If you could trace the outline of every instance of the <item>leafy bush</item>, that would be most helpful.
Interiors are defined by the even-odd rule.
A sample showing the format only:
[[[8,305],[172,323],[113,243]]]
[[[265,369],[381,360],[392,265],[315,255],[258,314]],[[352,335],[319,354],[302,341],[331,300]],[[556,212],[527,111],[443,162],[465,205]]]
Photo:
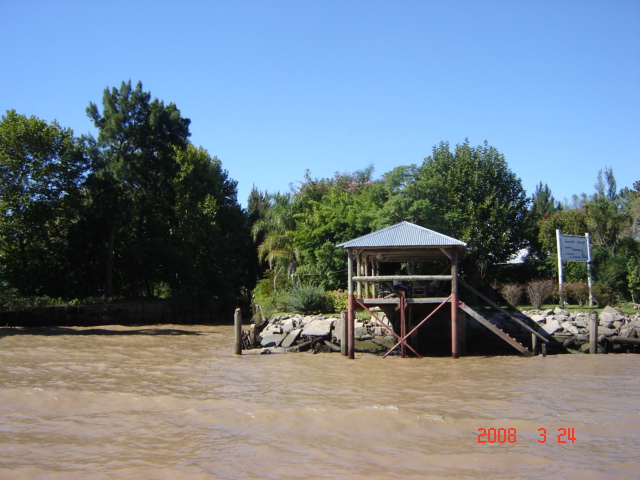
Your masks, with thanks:
[[[269,295],[255,295],[254,293],[253,303],[260,306],[264,315],[267,319],[272,317],[279,313],[287,311],[289,299],[291,294],[289,290],[279,290]]]
[[[326,307],[328,312],[340,312],[348,309],[348,295],[347,291],[343,290],[334,290],[326,293]]]
[[[505,284],[500,287],[500,293],[510,306],[515,308],[520,302],[523,292],[523,286],[519,284]]]
[[[72,305],[79,301],[77,300],[72,300],[71,302],[67,302],[60,298],[54,298],[46,296],[35,297],[31,296],[21,296],[16,289],[8,288],[0,288],[0,311],[25,311],[40,308],[54,307]]]
[[[589,299],[589,289],[587,283],[569,283],[564,285],[563,289],[567,299],[567,303],[574,304],[578,304],[579,306],[583,306],[587,304]]]
[[[285,276],[281,275],[276,280],[276,289],[274,289],[274,281],[275,273],[272,271],[267,271],[263,279],[259,280],[253,291],[252,300],[253,304],[258,305],[262,308],[263,313],[266,318],[270,318],[279,312],[286,312],[290,291],[289,286],[290,282]]]
[[[551,295],[554,289],[554,284],[553,280],[538,280],[529,282],[526,287],[527,296],[532,307],[538,310]]]
[[[290,292],[287,302],[287,309],[295,313],[305,314],[318,313],[323,311],[325,307],[325,297],[323,289],[313,284],[301,284],[294,287]]]
[[[608,305],[614,305],[616,301],[616,295],[615,291],[611,286],[604,284],[595,284],[593,287],[593,291],[594,299],[599,306],[604,307]]]

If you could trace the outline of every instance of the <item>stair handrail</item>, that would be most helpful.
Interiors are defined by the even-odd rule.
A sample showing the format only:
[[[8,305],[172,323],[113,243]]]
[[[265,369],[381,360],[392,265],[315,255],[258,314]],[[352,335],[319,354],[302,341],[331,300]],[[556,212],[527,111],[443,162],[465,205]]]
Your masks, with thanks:
[[[548,339],[527,325],[521,320],[513,315],[505,309],[489,298],[481,293],[477,290],[466,283],[462,280],[458,278],[458,283],[470,291],[475,294],[488,303],[493,307],[497,309],[502,313],[506,315],[527,330],[536,336],[544,342],[548,343]]]

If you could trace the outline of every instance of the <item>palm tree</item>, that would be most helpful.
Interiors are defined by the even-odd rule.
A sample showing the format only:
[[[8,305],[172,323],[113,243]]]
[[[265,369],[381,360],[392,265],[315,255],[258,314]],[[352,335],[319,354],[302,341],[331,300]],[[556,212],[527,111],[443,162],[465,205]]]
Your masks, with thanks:
[[[271,270],[275,270],[274,281],[274,289],[276,286],[278,277],[285,269],[290,279],[296,271],[299,258],[299,253],[295,245],[293,236],[295,225],[294,212],[291,194],[287,193],[283,194],[278,192],[270,195],[270,204],[264,215],[253,224],[251,231],[254,240],[258,240],[262,235],[262,241],[258,246],[258,257],[260,261],[267,261]]]

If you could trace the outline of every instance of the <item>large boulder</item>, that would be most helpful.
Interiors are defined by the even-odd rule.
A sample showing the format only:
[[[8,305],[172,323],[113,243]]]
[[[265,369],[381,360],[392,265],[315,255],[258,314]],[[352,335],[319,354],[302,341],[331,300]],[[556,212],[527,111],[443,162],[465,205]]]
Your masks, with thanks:
[[[282,322],[282,332],[286,334],[290,333],[292,331],[298,326],[297,323],[296,319],[292,318],[288,318]]]
[[[291,347],[298,339],[300,336],[303,330],[302,328],[298,328],[293,330],[288,333],[282,341],[281,344],[282,347],[287,348]]]
[[[601,326],[599,327],[598,328],[598,335],[600,336],[604,335],[606,337],[612,336],[616,334],[616,330],[611,328]]]
[[[302,332],[302,336],[314,336],[323,337],[328,336],[331,332],[332,327],[335,319],[330,319],[321,318],[312,320],[304,325]]]
[[[578,327],[568,321],[564,321],[561,325],[564,330],[569,333],[576,335],[580,333]]]
[[[599,317],[599,325],[608,328],[612,328],[614,322],[621,320],[622,316],[618,310],[610,306],[606,306],[603,310]]]
[[[262,347],[276,347],[280,346],[285,337],[285,335],[281,333],[268,333],[263,335],[260,343]]]
[[[547,322],[540,327],[547,333],[552,334],[559,330],[563,330],[561,324],[557,321],[553,319],[549,320],[547,320]]]

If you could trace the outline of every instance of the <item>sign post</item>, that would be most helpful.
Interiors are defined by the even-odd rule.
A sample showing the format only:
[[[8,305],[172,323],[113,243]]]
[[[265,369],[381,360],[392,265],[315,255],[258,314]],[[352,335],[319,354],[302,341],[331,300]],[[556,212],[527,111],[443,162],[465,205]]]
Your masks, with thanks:
[[[562,261],[563,257],[562,246],[562,237],[561,230],[557,228],[556,233],[557,240],[558,262],[559,289],[559,299],[560,307],[562,308],[564,307],[563,284],[563,268]]]
[[[593,306],[594,302],[593,296],[592,273],[591,260],[590,237],[590,233],[585,234],[586,239],[588,256],[587,266],[588,278],[589,300],[589,306]]]
[[[589,294],[589,306],[593,305],[591,262],[590,239],[589,232],[583,236],[569,235],[562,235],[560,229],[556,230],[558,253],[558,265],[559,283],[560,305],[564,307],[563,284],[563,273],[562,262],[578,262],[587,264]]]

